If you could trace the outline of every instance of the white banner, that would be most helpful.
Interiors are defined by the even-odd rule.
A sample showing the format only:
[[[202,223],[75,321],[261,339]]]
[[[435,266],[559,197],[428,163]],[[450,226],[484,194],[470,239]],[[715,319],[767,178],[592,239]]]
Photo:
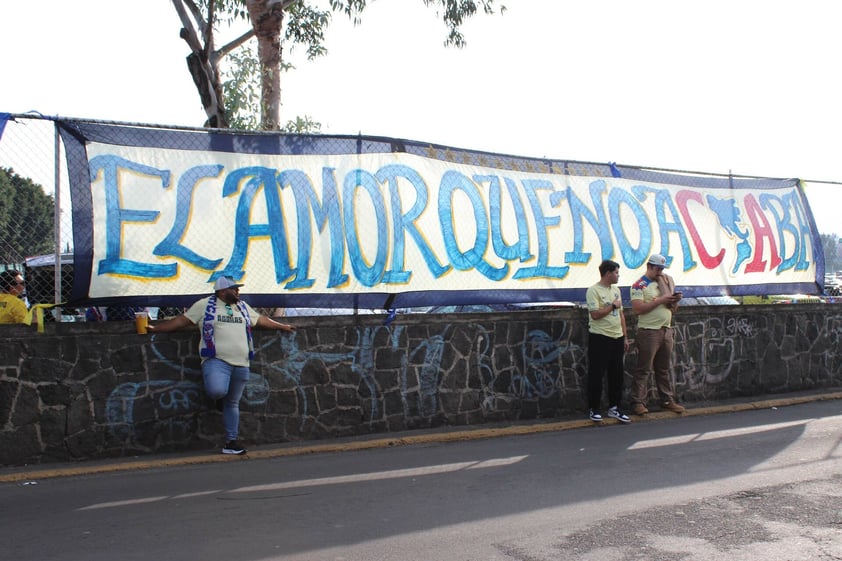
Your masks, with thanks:
[[[687,176],[651,174],[656,181],[626,178],[627,170],[604,166],[614,174],[573,175],[559,166],[506,166],[504,156],[479,165],[476,158],[442,158],[401,152],[342,154],[286,155],[119,145],[91,141],[85,145],[90,175],[91,266],[88,296],[93,299],[127,296],[150,298],[208,293],[212,280],[223,274],[244,283],[247,294],[277,297],[319,295],[435,294],[437,303],[550,300],[580,292],[598,280],[597,265],[605,258],[621,263],[621,285],[629,285],[645,271],[645,262],[652,252],[667,255],[669,270],[686,294],[763,293],[768,285],[800,287],[814,285],[817,277],[817,235],[798,181],[729,184],[725,179],[702,178],[695,187]]]

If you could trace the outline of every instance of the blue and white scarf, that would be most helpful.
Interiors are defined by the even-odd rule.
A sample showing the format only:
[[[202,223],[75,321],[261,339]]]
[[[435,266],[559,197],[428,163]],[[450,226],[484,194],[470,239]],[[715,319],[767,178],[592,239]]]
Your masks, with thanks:
[[[217,297],[214,295],[209,298],[205,312],[202,330],[202,335],[204,346],[200,353],[201,357],[212,358],[216,356],[216,350],[214,336],[214,324],[216,317],[216,305]],[[249,350],[249,360],[254,359],[254,349],[250,317],[247,307],[243,301],[239,301],[235,304],[244,319]]]

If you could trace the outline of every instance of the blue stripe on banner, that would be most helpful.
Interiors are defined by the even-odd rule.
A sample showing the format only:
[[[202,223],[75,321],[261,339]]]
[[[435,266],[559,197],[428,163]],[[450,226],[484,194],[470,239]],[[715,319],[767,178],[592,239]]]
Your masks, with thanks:
[[[9,113],[0,113],[0,141],[2,138],[3,134],[6,124],[10,119],[11,121],[11,114]]]

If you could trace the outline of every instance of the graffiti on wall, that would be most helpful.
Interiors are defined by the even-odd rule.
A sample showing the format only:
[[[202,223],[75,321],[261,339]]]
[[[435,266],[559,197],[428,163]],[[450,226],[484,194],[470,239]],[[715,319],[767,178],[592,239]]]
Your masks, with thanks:
[[[123,439],[137,436],[135,419],[140,418],[147,422],[153,420],[163,423],[171,434],[181,433],[190,434],[194,426],[193,421],[186,415],[201,408],[201,386],[195,382],[168,380],[154,380],[144,382],[119,384],[110,394],[105,404],[105,413],[108,426],[113,435]]]
[[[742,331],[734,331],[733,317],[725,323],[719,318],[709,318],[703,321],[677,322],[674,333],[675,341],[673,367],[677,388],[699,389],[711,384],[719,384],[729,377],[734,367],[739,343],[738,338],[742,337]]]
[[[208,409],[209,404],[203,396],[200,370],[186,367],[179,358],[166,355],[152,334],[149,349],[157,364],[186,380],[168,379],[120,384],[110,394],[106,403],[106,417],[110,432],[120,438],[138,438],[138,429],[172,433],[183,433],[196,423],[195,415]],[[542,330],[528,330],[512,357],[516,357],[503,377],[493,366],[495,348],[492,333],[481,324],[471,324],[461,330],[473,335],[469,360],[475,366],[480,382],[480,407],[485,414],[492,413],[501,400],[548,398],[560,391],[559,365],[561,354],[583,358],[584,352],[580,346],[570,341],[570,328],[565,324],[560,337],[554,337]],[[356,341],[347,351],[340,352],[301,348],[298,337],[266,338],[258,349],[258,357],[271,346],[280,345],[282,360],[260,363],[264,371],[278,374],[296,390],[300,405],[299,415],[302,429],[307,418],[320,414],[302,380],[302,373],[309,362],[316,361],[328,367],[345,363],[366,391],[360,394],[360,400],[366,402],[367,422],[373,423],[381,419],[383,391],[375,379],[375,337],[384,330],[391,350],[399,350],[405,335],[405,325],[354,328]],[[439,401],[443,354],[454,329],[449,325],[443,325],[441,331],[411,344],[401,361],[399,372],[399,390],[405,417],[431,418],[442,412]],[[265,405],[272,389],[266,376],[252,372],[242,400],[253,408]],[[135,423],[142,406],[144,420],[155,419],[155,425]]]
[[[410,336],[406,325],[348,327],[352,342],[337,349],[335,343],[302,345],[307,339],[298,335],[261,338],[257,356],[280,357],[258,363],[261,374],[252,372],[243,400],[252,409],[266,405],[274,389],[272,380],[280,379],[298,396],[298,408],[287,416],[296,417],[303,433],[306,420],[318,419],[325,412],[312,389],[313,381],[305,377],[311,363],[320,363],[329,376],[318,383],[335,383],[330,372],[349,372],[357,389],[358,405],[365,415],[360,421],[371,426],[400,411],[385,408],[387,394],[399,395],[405,423],[412,426],[457,413],[479,413],[487,419],[519,409],[515,405],[529,401],[558,400],[560,409],[574,409],[581,405],[587,368],[583,334],[576,321],[555,320],[550,327],[534,328],[525,323],[509,322],[505,328],[477,322],[461,324],[441,323],[424,337]],[[686,321],[677,321],[673,369],[679,395],[690,402],[716,395],[722,385],[741,387],[743,392],[769,384],[769,375],[758,368],[765,352],[774,360],[800,365],[803,353],[814,355],[831,373],[841,368],[834,346],[842,339],[842,321],[828,319],[824,325],[792,321],[784,327],[771,316],[753,315],[700,316],[688,314]],[[119,439],[147,437],[146,431],[183,435],[195,429],[198,415],[210,409],[202,390],[201,371],[184,366],[184,357],[168,356],[152,335],[148,350],[155,363],[174,374],[163,379],[118,384],[108,397],[105,410],[109,431]],[[388,351],[396,377],[382,376],[376,355],[382,350]],[[630,376],[637,355],[633,347],[625,362]],[[470,399],[442,401],[443,391],[450,396],[469,395]],[[449,409],[456,405],[467,409],[456,412]]]
[[[547,418],[584,409],[587,332],[584,317],[547,317],[531,314],[453,320],[441,315],[424,322],[400,321],[389,326],[333,325],[328,329],[302,326],[293,337],[259,334],[254,341],[260,348],[244,401],[244,434],[260,443],[420,428],[426,426]],[[72,333],[56,336],[37,351],[62,375],[46,381],[41,362],[24,353],[4,380],[12,380],[32,397],[12,400],[6,433],[18,430],[15,419],[34,419],[40,424],[66,413],[72,433],[41,428],[41,450],[19,461],[37,461],[41,457],[96,457],[203,446],[220,435],[221,423],[204,391],[192,334],[143,338],[105,331],[96,339]],[[831,306],[750,307],[709,310],[684,308],[679,312],[673,368],[679,398],[687,404],[783,392],[838,388],[842,382],[842,315]],[[635,366],[636,352],[633,345],[625,360],[628,376]],[[72,405],[46,403],[57,396],[70,401]],[[84,351],[84,361],[66,350],[78,348]],[[302,415],[308,422],[298,431]]]

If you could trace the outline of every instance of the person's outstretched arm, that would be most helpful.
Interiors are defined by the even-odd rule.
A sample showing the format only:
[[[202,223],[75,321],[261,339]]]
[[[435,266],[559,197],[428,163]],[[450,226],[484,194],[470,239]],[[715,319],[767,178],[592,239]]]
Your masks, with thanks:
[[[149,324],[147,328],[149,332],[159,333],[175,331],[195,324],[183,314],[167,320],[155,325]]]
[[[272,319],[265,315],[260,315],[256,324],[257,327],[268,329],[276,330],[280,330],[288,332],[295,332],[295,327],[291,325],[287,324],[281,323]]]

